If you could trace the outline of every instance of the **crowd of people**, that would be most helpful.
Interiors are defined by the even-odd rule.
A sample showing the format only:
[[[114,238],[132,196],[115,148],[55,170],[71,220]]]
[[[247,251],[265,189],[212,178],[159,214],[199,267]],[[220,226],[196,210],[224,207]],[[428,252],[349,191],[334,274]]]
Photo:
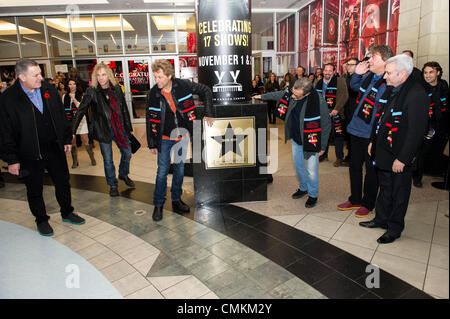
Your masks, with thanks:
[[[317,204],[319,195],[319,162],[327,160],[330,141],[334,142],[336,158],[333,166],[349,165],[350,195],[347,200],[337,205],[338,210],[355,210],[356,217],[366,217],[375,209],[374,220],[359,223],[362,227],[386,229],[385,234],[378,239],[378,243],[389,243],[399,238],[404,228],[404,219],[408,205],[412,182],[417,187],[422,187],[422,176],[426,174],[445,175],[444,183],[438,186],[448,189],[448,158],[443,155],[448,139],[447,82],[441,79],[443,71],[438,62],[426,62],[421,71],[414,68],[411,50],[395,56],[391,47],[384,45],[370,47],[368,59],[350,58],[344,65],[344,74],[338,76],[335,65],[328,63],[308,76],[300,65],[293,74],[287,73],[279,84],[275,73],[271,73],[264,84],[258,74],[252,82],[251,97],[267,101],[269,122],[274,124],[277,116],[284,121],[285,141],[292,140],[292,153],[299,184],[291,198],[297,199],[309,195],[304,207],[311,208]],[[43,79],[39,65],[31,59],[21,59],[16,64],[16,79],[0,96],[0,153],[10,173],[21,177],[26,185],[28,202],[40,235],[53,236],[42,194],[44,173],[46,169],[55,184],[55,192],[63,221],[78,225],[85,223],[84,219],[73,213],[66,154],[72,153],[72,169],[78,166],[75,136],[79,135],[93,166],[96,163],[90,139],[96,140],[100,146],[110,197],[118,196],[118,178],[133,189],[136,184],[128,177],[132,155],[131,141],[133,129],[123,91],[108,65],[100,63],[94,67],[90,85],[80,79],[76,69],[72,68],[67,76],[60,74],[55,80]],[[174,166],[171,193],[173,211],[182,214],[191,210],[181,199],[185,160],[194,122],[198,117],[192,94],[198,95],[204,99],[206,113],[203,119],[207,125],[213,126],[212,93],[210,88],[202,84],[176,78],[172,64],[166,60],[157,60],[151,65],[155,83],[147,96],[146,120],[147,142],[152,154],[157,155],[157,171],[154,201],[153,221],[161,221],[166,197],[167,177],[173,156]],[[112,141],[119,147],[121,156],[117,179],[112,153]],[[346,143],[348,152],[344,157]]]
[[[334,64],[328,63],[306,77],[302,66],[298,66],[295,76],[288,72],[276,90],[263,89],[252,97],[267,101],[270,124],[275,122],[270,119],[272,112],[285,121],[285,141],[292,140],[293,160],[300,186],[291,196],[296,199],[309,195],[304,207],[309,208],[316,206],[319,190],[319,162],[328,160],[328,146],[333,140],[336,154],[335,168],[344,165],[349,166],[350,194],[347,200],[337,205],[338,211],[355,210],[355,217],[367,217],[375,209],[375,219],[359,223],[361,227],[386,229],[385,233],[378,239],[378,243],[391,243],[400,237],[405,226],[404,222],[412,186],[423,187],[422,178],[424,174],[444,177],[444,181],[431,183],[434,187],[448,190],[448,144],[449,136],[447,100],[448,96],[448,84],[442,77],[443,70],[438,62],[426,62],[421,70],[413,66],[413,51],[407,50],[395,56],[391,47],[384,45],[370,47],[367,57],[360,62],[355,56],[347,60],[343,67],[344,73],[339,77]],[[344,156],[344,145],[347,144],[348,156]],[[277,86],[271,81],[269,88]]]

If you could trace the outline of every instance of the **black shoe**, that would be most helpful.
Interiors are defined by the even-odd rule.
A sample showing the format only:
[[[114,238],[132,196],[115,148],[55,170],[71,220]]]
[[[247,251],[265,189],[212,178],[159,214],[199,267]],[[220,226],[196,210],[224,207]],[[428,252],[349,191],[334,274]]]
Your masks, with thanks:
[[[38,224],[37,225],[38,232],[43,236],[53,236],[54,234],[52,227],[51,227],[47,221],[43,221],[45,222],[41,222]]]
[[[188,205],[186,205],[181,199],[178,201],[172,201],[172,205],[173,209],[174,212],[183,214],[185,213],[189,213],[190,211],[190,209]]]
[[[319,157],[319,162],[328,161],[328,157],[326,156],[322,156],[324,155],[320,156]]]
[[[123,180],[127,186],[131,187],[135,187],[135,183],[127,176],[123,177],[119,177],[119,179]]]
[[[292,195],[291,197],[294,199],[298,199],[302,197],[307,194],[307,191],[301,191],[300,189],[296,189],[298,190],[293,194]]]
[[[160,221],[163,217],[163,207],[161,206],[155,206],[153,213],[152,218],[154,221]]]
[[[385,244],[394,242],[396,239],[400,237],[401,236],[395,236],[388,234],[388,232],[387,232],[381,236],[381,237],[377,239],[377,242],[381,244]]]
[[[449,190],[449,184],[441,181],[437,181],[439,182],[433,182],[431,183],[432,187],[442,190]]]
[[[319,198],[308,197],[307,202],[306,200],[305,207],[307,208],[311,208],[315,206],[317,202],[317,199]]]
[[[116,187],[111,187],[110,189],[110,193],[109,193],[111,197],[114,197],[119,196],[118,188]]]
[[[422,188],[423,186],[422,181],[418,180],[413,180],[413,185],[418,188]]]
[[[363,227],[370,228],[378,228],[387,229],[387,226],[385,226],[375,222],[372,220],[373,221],[360,222],[359,225]]]
[[[65,217],[62,217],[62,221],[64,222],[68,222],[76,225],[80,225],[85,224],[85,219],[73,213],[71,213]]]

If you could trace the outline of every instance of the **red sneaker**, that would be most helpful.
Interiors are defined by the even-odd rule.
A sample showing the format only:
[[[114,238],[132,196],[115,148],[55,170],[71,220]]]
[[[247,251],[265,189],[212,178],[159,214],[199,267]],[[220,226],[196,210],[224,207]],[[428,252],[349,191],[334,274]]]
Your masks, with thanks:
[[[370,213],[371,211],[366,208],[367,207],[362,206],[355,212],[355,216],[360,218],[367,217]]]
[[[358,205],[355,205],[350,202],[351,201],[347,201],[343,203],[338,205],[337,208],[342,211],[349,210],[359,209],[362,206]]]

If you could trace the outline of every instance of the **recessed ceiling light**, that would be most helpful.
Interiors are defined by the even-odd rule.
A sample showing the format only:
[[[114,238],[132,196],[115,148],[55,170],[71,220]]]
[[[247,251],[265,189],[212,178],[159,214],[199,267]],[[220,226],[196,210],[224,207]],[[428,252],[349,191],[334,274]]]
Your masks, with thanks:
[[[72,0],[68,1],[56,0],[19,0],[21,1],[13,0],[0,0],[0,7],[11,7],[34,6],[45,6],[54,5],[52,6],[59,5],[72,5],[93,4],[109,4],[108,0]]]

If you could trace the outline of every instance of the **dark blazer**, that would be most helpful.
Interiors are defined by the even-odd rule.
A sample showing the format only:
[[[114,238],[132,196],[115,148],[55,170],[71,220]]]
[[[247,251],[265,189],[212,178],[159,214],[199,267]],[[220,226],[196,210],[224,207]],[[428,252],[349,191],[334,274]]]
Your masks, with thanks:
[[[88,88],[79,106],[74,119],[72,133],[76,134],[77,129],[82,118],[87,112],[90,106],[92,112],[91,114],[89,126],[89,132],[93,138],[103,143],[111,143],[112,140],[111,135],[111,123],[110,106],[102,90],[100,84],[97,88],[91,87]],[[114,96],[121,116],[123,129],[128,136],[133,131],[127,106],[124,95],[120,86],[116,85],[112,87]]]
[[[0,121],[1,139],[3,158],[9,165],[19,163],[24,160],[36,160],[40,159],[40,148],[34,110],[35,106],[23,90],[19,82],[21,80],[16,80],[14,84],[1,95],[0,100]],[[64,151],[64,145],[72,145],[72,135],[70,125],[66,119],[62,102],[58,93],[55,87],[43,81],[40,89],[43,102],[49,112],[57,138],[57,142],[61,150]]]
[[[392,171],[393,162],[397,159],[406,165],[414,168],[417,152],[422,142],[427,127],[428,119],[428,112],[429,100],[426,92],[422,85],[417,82],[410,76],[407,81],[397,94],[388,99],[388,104],[386,105],[384,114],[380,121],[380,126],[378,134],[372,134],[372,143],[376,143],[375,160],[376,166],[384,170]],[[391,148],[381,136],[386,136],[389,129],[385,124],[389,119],[390,110],[393,105],[401,107],[402,113],[402,117],[398,127],[397,133],[393,135]],[[409,86],[405,84],[411,82]]]

